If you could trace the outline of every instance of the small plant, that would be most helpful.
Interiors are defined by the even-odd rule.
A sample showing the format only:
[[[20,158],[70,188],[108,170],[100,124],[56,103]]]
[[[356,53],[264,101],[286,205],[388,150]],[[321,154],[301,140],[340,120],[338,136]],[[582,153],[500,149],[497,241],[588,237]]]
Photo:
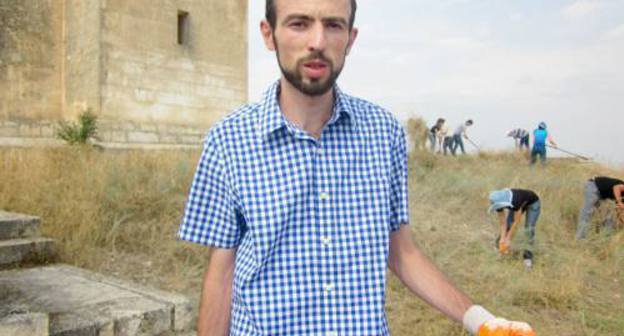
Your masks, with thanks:
[[[69,122],[63,121],[59,123],[55,135],[56,137],[66,142],[70,145],[85,145],[91,140],[98,140],[97,133],[97,117],[89,109],[79,115],[78,122]]]

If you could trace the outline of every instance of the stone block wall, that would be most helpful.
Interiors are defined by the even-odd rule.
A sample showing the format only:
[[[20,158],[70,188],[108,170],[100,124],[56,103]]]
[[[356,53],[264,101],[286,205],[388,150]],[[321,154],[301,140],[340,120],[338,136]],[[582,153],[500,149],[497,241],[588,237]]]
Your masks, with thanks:
[[[0,120],[16,123],[31,123],[42,119],[57,120],[62,117],[62,90],[61,75],[62,67],[61,63],[62,35],[62,5],[60,1],[12,0],[1,0],[0,5]]]
[[[152,145],[200,145],[204,133],[213,123],[247,101],[247,0],[3,0],[0,4],[0,123],[0,145],[13,145],[21,139],[50,139],[54,124],[61,120],[75,120],[79,113],[88,110],[97,115],[100,121],[100,136],[104,146],[114,147]],[[187,25],[184,44],[178,41],[178,15],[186,12]]]

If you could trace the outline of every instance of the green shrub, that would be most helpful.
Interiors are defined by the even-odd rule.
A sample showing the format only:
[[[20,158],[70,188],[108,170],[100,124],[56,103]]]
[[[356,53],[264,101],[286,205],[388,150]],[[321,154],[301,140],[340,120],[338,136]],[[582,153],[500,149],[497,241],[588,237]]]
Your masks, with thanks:
[[[91,140],[98,140],[97,135],[97,117],[89,109],[79,115],[78,122],[69,122],[63,121],[58,124],[55,134],[56,137],[64,141],[70,145],[85,145]]]

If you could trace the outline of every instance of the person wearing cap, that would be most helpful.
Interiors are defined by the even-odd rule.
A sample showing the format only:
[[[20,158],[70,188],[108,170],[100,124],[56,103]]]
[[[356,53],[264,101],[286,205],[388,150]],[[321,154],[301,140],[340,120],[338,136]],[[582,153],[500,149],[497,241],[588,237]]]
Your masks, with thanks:
[[[464,145],[463,138],[468,138],[466,132],[468,127],[473,125],[473,120],[469,119],[467,121],[456,128],[453,134],[453,141],[451,151],[452,155],[456,155],[458,147],[460,148],[463,154],[466,154]]]
[[[623,222],[624,212],[624,181],[616,178],[601,176],[597,176],[590,179],[585,183],[584,194],[584,204],[582,209],[580,210],[577,227],[576,238],[580,240],[586,238],[589,227],[589,221],[595,209],[599,207],[603,200],[614,200],[616,204],[616,211],[618,214],[618,221]],[[609,215],[603,222],[603,226],[609,234],[614,228],[616,219]]]
[[[511,137],[515,142],[515,147],[520,151],[524,148],[525,148],[528,154],[529,148],[529,144],[530,132],[525,129],[521,128],[517,128],[511,130],[507,132],[507,137]]]
[[[546,164],[546,152],[547,142],[549,142],[553,147],[557,146],[547,130],[547,126],[545,122],[540,122],[537,129],[534,130],[534,140],[533,147],[531,153],[531,165],[535,164],[537,160],[537,156],[540,156],[540,160],[542,164]]]
[[[511,245],[511,241],[523,214],[526,214],[525,227],[525,231],[527,239],[523,254],[525,265],[528,268],[532,267],[533,261],[533,248],[535,240],[535,232],[536,226],[541,210],[541,206],[539,197],[534,191],[525,189],[514,189],[507,188],[491,192],[489,197],[490,203],[489,212],[497,211],[500,221],[500,234],[497,242],[500,253],[507,253]]]

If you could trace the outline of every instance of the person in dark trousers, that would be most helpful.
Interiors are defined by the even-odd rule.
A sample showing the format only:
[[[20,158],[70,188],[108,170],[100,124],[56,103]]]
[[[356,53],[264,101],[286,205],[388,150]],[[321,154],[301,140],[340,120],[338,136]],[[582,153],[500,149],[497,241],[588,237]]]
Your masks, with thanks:
[[[451,135],[445,135],[443,138],[443,154],[446,155],[450,152],[452,155],[453,153],[453,143],[454,145],[453,136]]]
[[[456,155],[458,147],[462,152],[462,154],[466,154],[463,139],[468,138],[467,133],[467,128],[473,125],[473,120],[470,119],[456,128],[453,134],[453,141],[451,151],[453,155]]]
[[[540,122],[537,129],[535,129],[533,133],[534,137],[534,142],[533,147],[531,153],[531,165],[535,164],[539,155],[542,164],[546,164],[546,152],[547,142],[556,148],[556,144],[548,132],[546,122]]]
[[[525,148],[527,155],[529,151],[530,132],[525,129],[521,128],[517,128],[507,132],[507,137],[511,137],[515,142],[515,146],[517,150],[521,151]]]
[[[616,178],[601,176],[597,176],[590,179],[585,183],[584,192],[584,204],[580,211],[578,220],[576,236],[577,239],[586,239],[589,226],[589,222],[593,213],[600,205],[603,201],[610,200],[615,202],[616,206],[616,212],[620,214],[620,218],[624,212],[624,181]],[[603,222],[603,226],[609,233],[613,231],[616,221],[622,220],[613,216],[608,216]]]
[[[491,206],[490,204],[489,212],[497,211],[500,221],[500,234],[497,242],[500,252],[504,254],[508,252],[511,246],[511,242],[517,226],[521,220],[523,214],[526,214],[525,225],[525,233],[527,239],[524,248],[523,257],[526,268],[531,268],[533,264],[533,249],[535,241],[535,234],[536,226],[541,210],[541,205],[539,197],[534,191],[525,189],[514,189],[507,188],[491,192],[489,197]]]

